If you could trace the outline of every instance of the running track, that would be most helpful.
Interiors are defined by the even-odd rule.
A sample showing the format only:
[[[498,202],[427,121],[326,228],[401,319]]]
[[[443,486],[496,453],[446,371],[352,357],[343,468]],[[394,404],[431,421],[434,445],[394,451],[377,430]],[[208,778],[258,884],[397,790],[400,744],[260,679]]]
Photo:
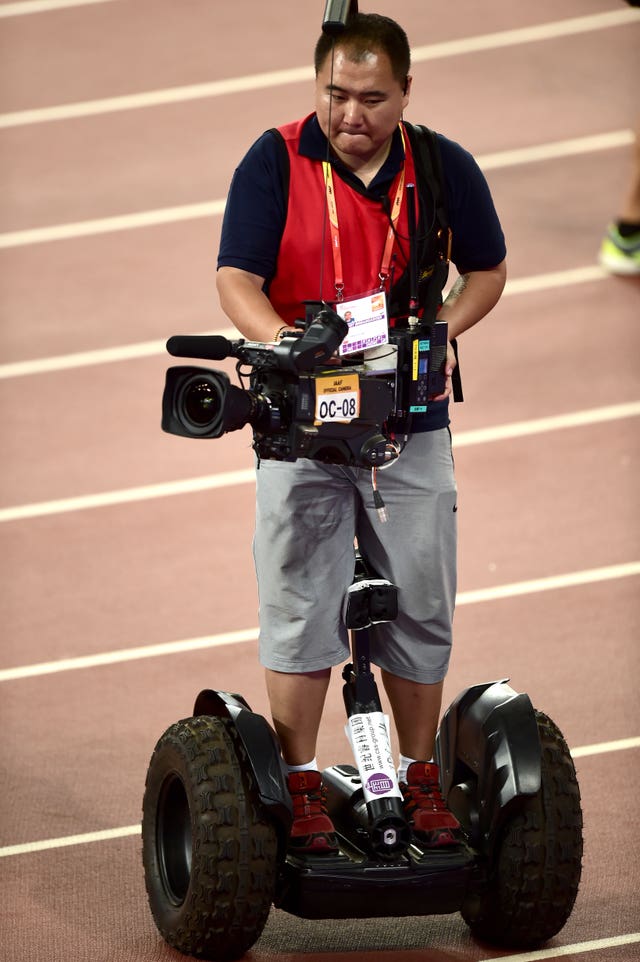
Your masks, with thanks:
[[[169,724],[188,713],[201,686],[241,690],[257,711],[268,713],[255,653],[256,600],[250,551],[254,491],[247,431],[202,445],[162,435],[158,425],[168,335],[228,329],[215,296],[215,257],[224,196],[235,163],[258,132],[312,109],[310,58],[325,5],[319,0],[281,3],[149,0],[0,2],[2,196],[0,200],[0,412],[2,417],[0,655],[0,852],[2,957],[13,962],[159,962],[180,958],[159,939],[148,911],[140,862],[139,818],[145,771],[155,741]],[[572,919],[545,951],[522,955],[499,953],[473,942],[459,916],[365,922],[305,922],[275,911],[248,960],[479,962],[494,959],[640,960],[639,747],[638,458],[640,282],[606,277],[595,263],[601,233],[625,194],[639,83],[640,14],[617,0],[540,0],[535,4],[372,0],[362,8],[390,13],[407,27],[414,50],[414,87],[408,119],[427,123],[470,147],[486,171],[508,236],[510,280],[501,304],[462,344],[466,402],[454,410],[461,546],[456,646],[444,701],[474,682],[507,676],[561,727],[574,753],[583,797],[586,838],[583,883]],[[320,739],[320,764],[348,758],[337,677]]]

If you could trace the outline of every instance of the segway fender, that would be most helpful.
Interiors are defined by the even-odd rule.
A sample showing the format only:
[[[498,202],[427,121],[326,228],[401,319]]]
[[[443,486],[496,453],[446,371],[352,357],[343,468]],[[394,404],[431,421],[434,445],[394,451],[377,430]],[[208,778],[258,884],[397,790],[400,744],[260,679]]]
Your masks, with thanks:
[[[505,817],[521,799],[535,795],[541,788],[541,749],[535,712],[528,695],[516,693],[505,680],[472,686],[460,694],[445,713],[437,736],[437,748],[444,796],[470,835],[472,842],[485,851],[489,851]]]
[[[200,692],[196,700],[193,712],[194,716],[206,715],[229,718],[233,721],[247,754],[257,784],[261,802],[288,837],[293,816],[291,799],[285,784],[278,741],[275,733],[264,717],[252,711],[249,705],[240,695],[207,689]]]

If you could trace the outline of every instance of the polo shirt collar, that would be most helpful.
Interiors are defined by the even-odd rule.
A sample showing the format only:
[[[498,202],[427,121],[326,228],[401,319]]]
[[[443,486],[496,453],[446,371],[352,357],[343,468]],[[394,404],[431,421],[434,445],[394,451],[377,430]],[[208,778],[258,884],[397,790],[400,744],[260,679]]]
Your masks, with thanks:
[[[401,168],[404,161],[404,149],[399,128],[397,127],[393,135],[390,152],[383,165],[366,189],[359,178],[342,163],[334,154],[331,158],[332,167],[341,178],[362,193],[371,194],[378,198],[382,189],[387,189]],[[319,161],[325,161],[327,153],[327,139],[321,129],[315,112],[309,116],[305,122],[300,136],[299,153],[303,156]]]

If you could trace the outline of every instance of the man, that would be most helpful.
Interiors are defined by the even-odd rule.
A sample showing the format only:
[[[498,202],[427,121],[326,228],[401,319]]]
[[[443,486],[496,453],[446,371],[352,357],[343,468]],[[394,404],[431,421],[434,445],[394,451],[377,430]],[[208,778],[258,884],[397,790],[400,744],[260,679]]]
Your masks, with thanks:
[[[340,606],[354,571],[353,536],[377,573],[399,586],[399,619],[376,630],[370,659],[379,667],[394,717],[401,755],[398,773],[408,814],[424,845],[455,843],[458,823],[444,806],[432,757],[450,651],[456,583],[456,497],[447,412],[455,354],[448,345],[446,389],[425,414],[414,418],[401,456],[381,476],[379,484],[391,516],[386,524],[377,518],[368,471],[301,459],[295,462],[262,461],[257,472],[257,511],[254,547],[260,602],[260,649],[274,726],[278,735],[295,810],[290,845],[302,851],[332,851],[337,843],[324,805],[316,758],[316,742],[332,667],[350,657]],[[264,341],[280,339],[303,313],[302,300],[320,300],[344,304],[381,288],[387,296],[390,325],[409,311],[406,184],[416,181],[420,198],[421,277],[428,286],[437,241],[432,190],[418,171],[413,132],[401,121],[411,93],[410,52],[405,32],[393,20],[374,14],[355,14],[334,43],[323,33],[316,47],[315,114],[264,135],[252,147],[234,174],[223,225],[217,276],[221,307],[246,339]],[[438,134],[453,238],[452,258],[460,274],[438,315],[448,322],[449,339],[457,338],[491,310],[502,293],[506,277],[504,240],[486,182],[469,153]]]

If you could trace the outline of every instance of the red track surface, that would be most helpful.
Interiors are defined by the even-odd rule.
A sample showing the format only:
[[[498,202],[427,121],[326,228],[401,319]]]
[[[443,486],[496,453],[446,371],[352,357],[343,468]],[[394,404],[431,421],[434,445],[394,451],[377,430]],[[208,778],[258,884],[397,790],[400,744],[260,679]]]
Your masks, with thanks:
[[[179,958],[158,936],[147,908],[137,834],[63,845],[64,838],[139,824],[144,777],[154,742],[171,722],[190,714],[195,694],[203,686],[241,691],[257,711],[268,713],[253,641],[101,664],[9,673],[11,669],[254,628],[258,620],[251,560],[252,482],[111,505],[39,504],[251,468],[246,431],[206,445],[170,438],[159,431],[159,402],[167,359],[159,349],[117,361],[100,354],[75,367],[66,355],[163,340],[172,334],[227,328],[214,292],[219,216],[21,244],[10,233],[223,199],[235,163],[259,131],[312,109],[310,80],[170,104],[9,126],[0,131],[4,188],[0,202],[2,476],[0,506],[40,505],[29,518],[22,509],[1,517],[2,585],[0,862],[2,957],[14,962],[146,962]],[[446,703],[470,683],[507,676],[559,725],[575,753],[585,817],[584,875],[574,914],[543,957],[623,961],[640,958],[639,743],[638,580],[626,570],[480,602],[466,592],[638,562],[637,417],[609,411],[605,421],[541,426],[539,432],[483,441],[467,431],[638,402],[639,281],[599,277],[595,262],[601,234],[623,197],[631,154],[624,136],[608,148],[486,169],[507,236],[511,279],[538,278],[527,293],[513,287],[489,318],[462,340],[466,403],[454,411],[461,528],[460,601]],[[115,1],[0,19],[3,54],[0,114],[197,84],[307,65],[320,25],[323,3]],[[461,142],[478,155],[632,129],[638,86],[640,21],[418,62],[408,119],[427,123]],[[397,921],[304,922],[275,911],[249,960],[477,962],[506,956],[474,942],[459,915]],[[406,26],[414,47],[628,8],[616,0],[541,0],[536,4],[375,0],[362,8],[390,13]],[[347,759],[339,685],[336,676],[319,747],[321,765]],[[555,287],[541,275],[587,268],[581,284],[565,273]],[[10,365],[59,357],[49,372]],[[10,847],[49,839],[54,847],[17,853]],[[597,747],[631,738],[629,747]]]

